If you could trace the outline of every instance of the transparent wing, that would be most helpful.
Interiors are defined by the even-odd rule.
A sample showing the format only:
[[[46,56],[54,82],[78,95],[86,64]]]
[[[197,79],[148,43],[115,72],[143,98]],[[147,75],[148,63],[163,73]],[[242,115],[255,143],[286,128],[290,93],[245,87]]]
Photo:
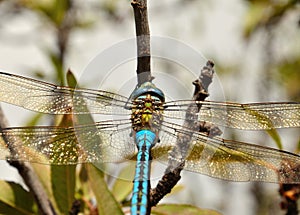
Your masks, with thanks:
[[[202,133],[193,133],[192,142],[185,144],[190,144],[188,156],[186,158],[185,165],[185,169],[191,171],[221,179],[236,181],[260,181],[282,183],[300,183],[300,156],[287,152],[257,145],[218,138],[210,138]],[[175,158],[171,158],[168,154],[169,151],[174,149],[178,132],[187,133],[188,131],[178,125],[170,123],[165,123],[162,125],[161,140],[153,149],[152,154],[153,158],[166,164],[168,163],[169,159],[177,159]]]
[[[85,125],[73,127],[52,127],[48,126],[38,127],[29,127],[11,128],[3,129],[1,132],[1,137],[7,141],[0,141],[0,159],[7,159],[7,155],[10,160],[19,160],[31,162],[50,164],[71,164],[91,162],[93,163],[114,162],[118,162],[126,159],[130,159],[135,154],[135,145],[132,137],[131,136],[131,125],[129,120],[119,120],[115,121],[105,121],[98,123],[95,125]],[[14,146],[14,155],[10,155],[8,148],[12,145]]]
[[[0,72],[0,101],[10,103],[34,111],[52,114],[71,114],[69,113],[78,114],[92,113],[107,114],[117,114],[119,115],[128,114],[128,110],[124,108],[128,101],[128,98],[110,92],[86,89],[75,89],[66,87],[62,87],[16,75]]]
[[[247,104],[229,103],[205,101],[201,102],[189,101],[174,101],[165,103],[165,108],[164,117],[169,118],[184,119],[188,106],[191,104],[201,105],[200,111],[197,115],[199,120],[210,122],[217,125],[222,126],[240,129],[256,130],[260,130],[278,128],[300,127],[300,103],[296,102],[270,103],[255,103]]]

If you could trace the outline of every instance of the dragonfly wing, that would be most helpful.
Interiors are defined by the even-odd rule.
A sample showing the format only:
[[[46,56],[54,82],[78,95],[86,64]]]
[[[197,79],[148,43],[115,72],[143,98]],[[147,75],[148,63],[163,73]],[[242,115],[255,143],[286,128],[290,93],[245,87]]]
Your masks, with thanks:
[[[192,141],[186,143],[189,147],[188,154],[185,159],[185,169],[191,171],[222,179],[234,181],[260,181],[282,183],[300,183],[300,156],[287,152],[267,147],[260,146],[252,144],[222,139],[220,138],[210,138],[206,135],[198,132],[195,132],[192,137]],[[162,126],[163,130],[168,132],[161,132],[168,137],[165,137],[153,150],[152,154],[154,159],[156,159],[164,163],[168,163],[168,156],[163,155],[168,151],[169,152],[175,148],[175,142],[164,142],[167,141],[176,141],[176,133],[180,132],[185,133],[184,129],[181,131],[177,125],[169,123]],[[174,130],[173,134],[171,134],[172,126]]]
[[[124,108],[128,101],[126,97],[116,94],[110,92],[76,88],[62,87],[39,81],[32,79],[6,73],[0,72],[0,101],[6,102],[12,104],[23,107],[30,110],[52,114],[81,114],[88,113],[111,114],[120,114],[118,115],[128,114],[128,110]]]
[[[187,159],[186,166],[188,170],[199,172],[213,177],[235,181],[260,181],[282,183],[300,183],[300,176],[299,172],[300,168],[300,157],[297,155],[271,148],[235,141],[220,139],[208,139],[205,136],[199,135],[196,141],[193,142],[193,147],[191,152]]]
[[[219,102],[201,101],[196,102],[194,101],[175,101],[173,102],[169,102],[165,104],[166,109],[164,115],[169,118],[185,119],[185,114],[190,104],[195,104],[202,108],[198,114],[198,120],[210,122],[216,125],[239,129],[256,130],[261,130],[279,128],[300,127],[300,102],[265,103],[252,103],[248,104],[230,103]]]
[[[135,145],[131,135],[131,125],[129,120],[119,120],[117,121],[104,121],[95,125],[85,125],[73,127],[49,127],[51,126],[10,128],[1,130],[1,134],[4,140],[0,141],[0,159],[7,159],[5,158],[20,160],[31,162],[60,165],[61,164],[93,163],[116,162],[131,158],[134,154],[135,150]],[[14,151],[13,156],[9,156],[9,149],[10,145],[13,145]]]

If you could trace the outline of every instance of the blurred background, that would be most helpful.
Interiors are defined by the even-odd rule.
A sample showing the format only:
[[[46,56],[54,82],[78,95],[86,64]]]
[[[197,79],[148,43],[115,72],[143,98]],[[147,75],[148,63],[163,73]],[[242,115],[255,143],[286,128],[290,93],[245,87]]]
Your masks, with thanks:
[[[177,0],[173,1],[148,1],[150,32],[152,36],[169,37],[186,44],[214,62],[218,80],[223,87],[224,100],[242,103],[249,102],[300,101],[300,3],[295,0],[230,0],[226,1],[210,0]],[[63,0],[0,0],[0,70],[65,86],[65,72],[70,68],[80,80],[80,86],[91,88],[100,85],[90,77],[86,77],[82,74],[93,58],[103,51],[122,41],[134,38],[135,34],[133,11],[129,0]],[[278,193],[279,186],[274,184],[247,182],[243,183],[229,182],[211,178],[194,173],[184,172],[180,183],[185,189],[164,199],[164,202],[190,203],[199,207],[213,209],[225,214],[283,214],[280,210],[280,197]],[[25,110],[2,103],[11,126],[22,126],[32,124],[47,124],[47,119]],[[278,148],[280,146],[265,132],[242,132],[227,129],[222,137]],[[300,144],[299,129],[283,129],[278,131],[284,149],[296,153]],[[180,68],[174,63],[164,63],[154,59],[152,63],[152,70],[163,70],[171,75],[180,75]],[[2,161],[0,177],[6,180],[21,180],[15,170]],[[112,82],[102,90],[120,91],[119,86]],[[130,67],[126,67],[124,73],[134,74],[136,67],[134,63]],[[100,77],[110,72],[98,68]],[[189,85],[193,80],[181,80]],[[199,64],[199,71],[203,65]]]

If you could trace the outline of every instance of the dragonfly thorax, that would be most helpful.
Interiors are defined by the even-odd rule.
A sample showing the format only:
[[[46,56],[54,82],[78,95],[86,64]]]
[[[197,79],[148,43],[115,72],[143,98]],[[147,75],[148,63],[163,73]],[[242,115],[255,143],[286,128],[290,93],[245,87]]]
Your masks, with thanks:
[[[163,104],[159,98],[149,93],[148,94],[139,96],[139,97],[134,100],[133,101],[132,113],[131,118],[133,130],[137,132],[141,130],[150,130],[154,132],[154,133],[158,133],[159,130],[163,119],[162,115],[163,111]]]

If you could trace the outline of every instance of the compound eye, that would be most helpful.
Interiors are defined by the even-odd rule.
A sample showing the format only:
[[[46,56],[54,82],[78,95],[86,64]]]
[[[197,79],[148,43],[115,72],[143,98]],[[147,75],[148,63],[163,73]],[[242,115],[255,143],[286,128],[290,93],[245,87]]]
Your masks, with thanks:
[[[160,103],[161,101],[161,99],[155,96],[152,96],[153,102],[156,103]]]

